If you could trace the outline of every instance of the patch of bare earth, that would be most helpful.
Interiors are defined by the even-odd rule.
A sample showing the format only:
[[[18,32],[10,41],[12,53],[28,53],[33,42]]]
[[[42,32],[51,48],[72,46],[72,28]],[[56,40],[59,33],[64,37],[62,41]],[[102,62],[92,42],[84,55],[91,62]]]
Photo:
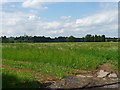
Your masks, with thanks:
[[[41,77],[38,79],[34,79],[41,83],[52,82],[58,81],[60,79],[58,79],[53,75],[46,75],[42,73],[32,71],[25,69],[14,68],[7,65],[2,65],[2,68],[6,68],[10,70],[14,70],[18,72],[21,71],[19,72],[30,73],[38,77]]]
[[[114,73],[118,74],[118,71],[113,69],[113,68],[109,61],[108,60],[105,64],[99,65],[99,67],[95,70],[100,71],[98,70],[103,70],[107,72]]]

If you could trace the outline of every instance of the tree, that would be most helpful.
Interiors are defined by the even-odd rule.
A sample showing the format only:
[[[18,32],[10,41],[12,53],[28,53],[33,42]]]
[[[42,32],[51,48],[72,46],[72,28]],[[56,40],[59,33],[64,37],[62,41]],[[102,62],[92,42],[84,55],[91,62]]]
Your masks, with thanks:
[[[73,42],[75,39],[75,37],[71,36],[69,37],[67,37],[66,40],[68,42]]]
[[[98,42],[102,41],[101,40],[100,41],[101,37],[99,34],[98,38]]]
[[[2,43],[8,43],[9,41],[7,37],[5,36],[3,37],[2,38]]]
[[[91,36],[91,40],[89,41],[94,42],[94,36],[95,35]]]
[[[105,35],[102,35],[102,42],[105,42]]]
[[[92,40],[91,36],[92,38],[91,34],[87,34],[85,37],[85,41],[88,42],[90,42]]]
[[[98,37],[99,36],[95,35],[94,40],[96,42],[98,42]]]

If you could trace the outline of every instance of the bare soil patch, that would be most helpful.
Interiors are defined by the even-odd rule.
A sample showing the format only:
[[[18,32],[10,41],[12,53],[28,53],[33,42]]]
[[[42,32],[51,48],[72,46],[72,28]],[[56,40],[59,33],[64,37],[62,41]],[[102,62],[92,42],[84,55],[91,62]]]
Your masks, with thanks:
[[[109,61],[108,60],[105,64],[99,65],[99,67],[95,70],[100,71],[98,70],[103,70],[107,72],[114,73],[118,74],[118,71],[113,69],[113,68]]]
[[[40,77],[40,79],[35,79],[39,82],[44,82],[42,83],[50,82],[54,82],[60,80],[58,79],[53,75],[46,75],[42,73],[32,71],[25,69],[14,68],[7,65],[2,65],[2,68],[7,68],[11,70],[14,70],[18,72],[21,71],[19,72],[30,73],[37,76],[38,77]]]

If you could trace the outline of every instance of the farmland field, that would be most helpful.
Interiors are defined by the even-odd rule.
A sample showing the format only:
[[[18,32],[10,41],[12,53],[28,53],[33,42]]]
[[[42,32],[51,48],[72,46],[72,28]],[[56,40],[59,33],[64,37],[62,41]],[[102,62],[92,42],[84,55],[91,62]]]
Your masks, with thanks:
[[[44,82],[46,78],[47,81],[49,78],[60,79],[67,76],[72,74],[74,75],[77,71],[78,70],[94,70],[101,65],[107,62],[110,63],[114,70],[117,70],[118,68],[118,43],[116,42],[82,42],[77,43],[3,43],[2,46],[2,64],[3,84],[3,88],[8,87],[40,87],[40,83]],[[37,82],[35,81],[39,81],[39,83]]]

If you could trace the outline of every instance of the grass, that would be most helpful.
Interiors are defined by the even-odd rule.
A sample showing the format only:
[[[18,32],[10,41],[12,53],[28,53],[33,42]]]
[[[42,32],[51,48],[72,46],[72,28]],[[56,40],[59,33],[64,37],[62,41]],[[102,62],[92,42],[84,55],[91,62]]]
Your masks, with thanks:
[[[2,84],[3,86],[1,87],[6,88],[40,88],[39,82],[38,84],[34,79],[34,76],[30,73],[17,72],[13,70],[12,71],[8,69],[5,68],[5,70],[3,67],[2,72]]]
[[[18,60],[34,62],[50,63],[51,64],[60,65],[64,66],[69,67],[80,69],[95,69],[99,64],[103,64],[104,63],[108,60],[114,60],[114,61],[118,60],[118,54],[117,43],[49,43],[31,44],[25,43],[27,44],[3,44],[2,51],[2,58],[5,59]]]
[[[108,60],[112,65],[115,70],[119,69],[118,68],[118,43],[110,42],[84,42],[80,43],[10,43],[2,44],[2,56],[3,62],[2,60],[3,65],[10,66],[11,68],[26,69],[30,71],[31,72],[35,72],[42,73],[46,75],[54,75],[55,77],[60,79],[67,76],[69,73],[76,74],[75,69],[86,70],[93,70],[97,68],[100,64],[103,64],[107,62]],[[8,68],[4,69],[5,70]],[[14,76],[16,76],[15,74]],[[12,73],[12,70],[11,71]],[[7,72],[6,73],[7,75]],[[8,74],[9,76],[9,73]],[[24,78],[24,75],[23,76]]]
[[[68,75],[66,74],[68,73],[75,73],[74,69],[67,67],[62,66],[58,66],[53,64],[45,63],[47,64],[42,63],[38,63],[34,62],[31,64],[27,64],[26,62],[26,64],[23,62],[16,62],[12,60],[3,60],[3,63],[1,64],[8,66],[10,66],[12,68],[16,68],[26,70],[30,70],[28,71],[42,73],[48,75],[52,75],[57,76],[55,77],[60,79]]]

